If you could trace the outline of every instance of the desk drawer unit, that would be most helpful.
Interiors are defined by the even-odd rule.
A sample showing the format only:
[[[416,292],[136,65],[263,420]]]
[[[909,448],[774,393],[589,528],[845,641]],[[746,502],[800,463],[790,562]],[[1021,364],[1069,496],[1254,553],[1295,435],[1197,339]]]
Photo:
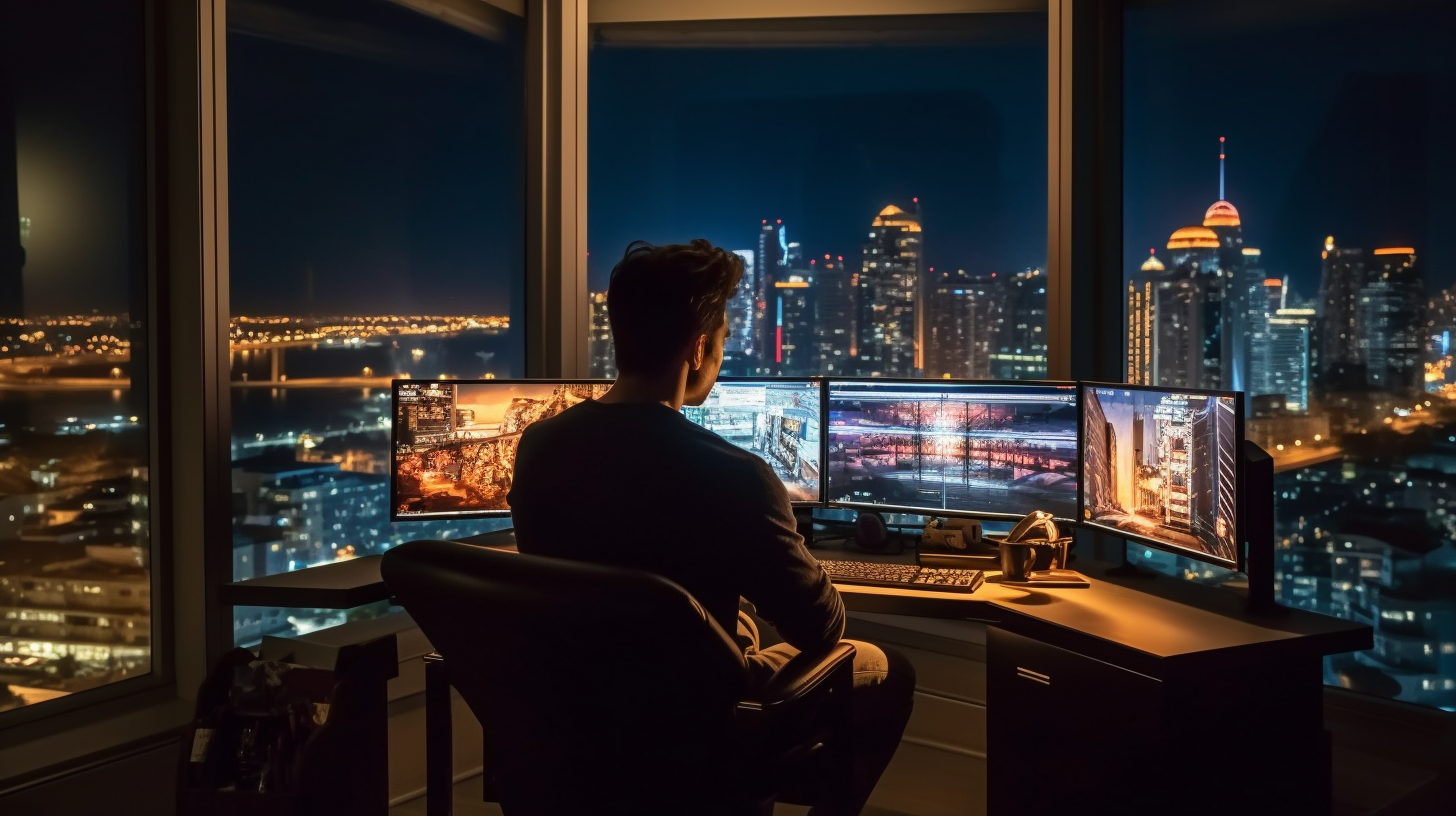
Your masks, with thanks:
[[[975,623],[946,628],[949,633],[965,635],[963,640],[908,628],[851,620],[848,636],[886,645],[902,653],[915,667],[917,678],[915,706],[900,746],[870,800],[871,806],[907,816],[981,816],[986,813],[986,681],[985,646],[976,641],[984,637],[984,627]]]
[[[1158,680],[993,627],[988,633],[988,805],[990,814],[1033,813],[1119,813],[1166,812],[1170,802],[1157,802],[1158,811],[1143,811],[1122,797],[1122,788],[1108,781],[1123,779],[1130,785],[1160,784],[1165,780],[1145,778],[1151,769],[1166,767],[1161,751],[1164,710],[1162,685]]]

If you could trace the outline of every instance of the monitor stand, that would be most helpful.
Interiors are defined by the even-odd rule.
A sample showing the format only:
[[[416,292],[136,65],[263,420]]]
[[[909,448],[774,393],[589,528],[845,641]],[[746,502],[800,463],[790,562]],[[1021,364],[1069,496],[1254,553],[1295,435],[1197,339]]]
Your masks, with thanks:
[[[1251,616],[1276,617],[1288,615],[1289,609],[1278,604],[1275,593],[1275,575],[1273,462],[1268,453],[1255,443],[1245,440],[1242,453],[1243,465],[1241,508],[1245,546],[1244,572],[1249,580],[1244,611]]]
[[[1128,542],[1120,541],[1122,549],[1122,561],[1120,565],[1109,568],[1104,571],[1104,576],[1119,578],[1144,579],[1151,579],[1159,577],[1159,573],[1136,566],[1128,558]]]
[[[815,549],[813,507],[795,507],[793,510],[796,523],[796,530],[803,538],[806,548]]]

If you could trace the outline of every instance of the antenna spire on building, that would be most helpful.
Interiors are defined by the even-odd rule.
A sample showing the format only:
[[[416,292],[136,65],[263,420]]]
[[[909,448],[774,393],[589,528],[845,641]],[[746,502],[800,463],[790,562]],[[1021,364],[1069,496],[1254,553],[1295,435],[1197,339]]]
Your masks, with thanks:
[[[1226,200],[1225,193],[1225,160],[1226,156],[1225,151],[1225,137],[1221,136],[1219,139],[1220,145],[1220,151],[1219,156],[1220,164],[1219,183],[1220,187],[1219,194],[1219,201]]]

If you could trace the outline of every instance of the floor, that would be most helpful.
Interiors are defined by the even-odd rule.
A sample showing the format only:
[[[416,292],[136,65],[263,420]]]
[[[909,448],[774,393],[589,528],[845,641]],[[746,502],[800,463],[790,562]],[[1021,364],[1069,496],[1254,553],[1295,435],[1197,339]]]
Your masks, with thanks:
[[[498,804],[481,802],[480,777],[475,777],[456,784],[454,791],[454,816],[503,816]],[[421,797],[401,804],[390,809],[390,816],[426,816],[426,799]],[[807,807],[787,805],[778,805],[775,810],[775,816],[803,816],[809,811]],[[896,812],[872,807],[867,807],[861,816],[903,816]]]

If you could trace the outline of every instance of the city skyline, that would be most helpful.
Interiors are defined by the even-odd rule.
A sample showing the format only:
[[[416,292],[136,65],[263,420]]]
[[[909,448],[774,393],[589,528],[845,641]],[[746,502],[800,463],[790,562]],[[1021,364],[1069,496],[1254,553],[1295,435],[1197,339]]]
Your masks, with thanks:
[[[1456,129],[1456,102],[1451,85],[1437,80],[1451,76],[1449,50],[1444,40],[1449,10],[1431,0],[1397,0],[1380,6],[1293,2],[1275,12],[1268,3],[1235,0],[1206,7],[1139,5],[1127,13],[1123,103],[1124,265],[1134,269],[1161,238],[1194,221],[1172,222],[1169,217],[1201,213],[1219,196],[1218,137],[1227,137],[1226,199],[1236,205],[1246,225],[1245,245],[1260,248],[1272,277],[1289,276],[1295,289],[1306,298],[1317,294],[1322,246],[1331,234],[1340,246],[1363,248],[1413,246],[1421,250],[1433,291],[1456,284],[1456,248],[1444,239],[1447,225],[1456,220],[1456,201],[1439,180],[1456,178],[1456,160],[1440,147],[1440,135]],[[1174,114],[1169,103],[1191,93],[1207,93],[1189,104],[1197,115]],[[1229,42],[1237,41],[1240,58],[1230,58]]]

